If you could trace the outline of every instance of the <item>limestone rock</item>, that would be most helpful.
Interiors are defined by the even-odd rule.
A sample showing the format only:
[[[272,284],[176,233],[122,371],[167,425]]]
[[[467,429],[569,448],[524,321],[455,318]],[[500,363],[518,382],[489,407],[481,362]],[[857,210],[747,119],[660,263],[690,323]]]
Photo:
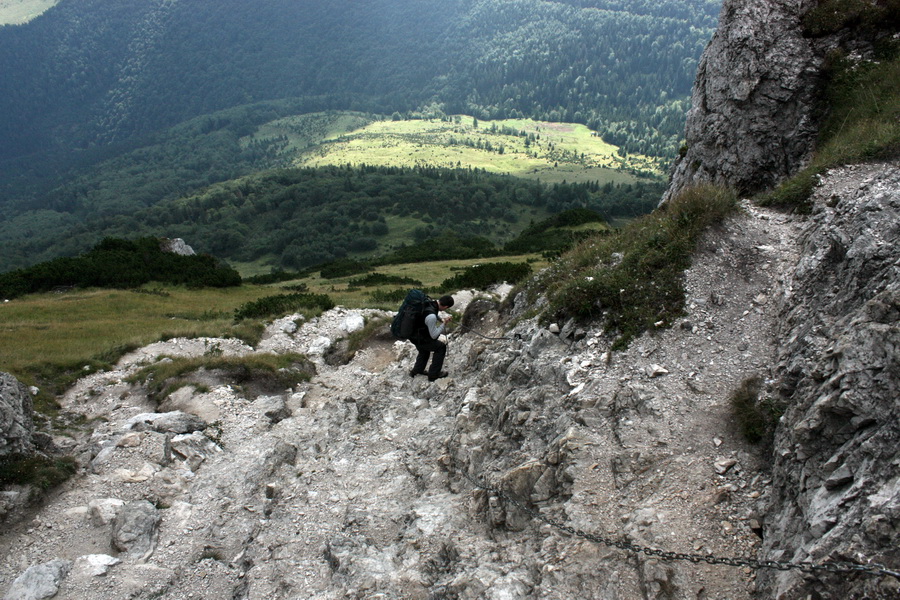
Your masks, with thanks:
[[[181,238],[168,239],[167,237],[160,240],[160,248],[163,252],[167,252],[183,256],[191,256],[195,255],[195,251]]]
[[[127,424],[127,428],[138,431],[145,431],[150,430],[162,433],[184,434],[204,430],[207,426],[206,422],[197,416],[178,411],[163,413],[143,413],[130,418]]]
[[[804,557],[852,556],[883,563],[895,562],[900,539],[897,517],[897,469],[900,462],[900,314],[900,246],[896,243],[900,218],[900,167],[889,165],[845,167],[827,174],[814,196],[814,212],[800,240],[804,256],[790,275],[791,295],[782,308],[782,344],[777,366],[782,401],[788,406],[775,440],[774,490],[765,533],[765,550],[793,547]],[[844,597],[883,597],[873,577],[857,579],[835,576],[818,585],[792,574],[763,574],[763,586],[775,596],[800,597],[840,591]]]
[[[57,594],[61,582],[67,575],[72,565],[70,561],[55,559],[49,562],[30,567],[21,575],[15,579],[4,597],[4,600],[42,600],[53,597]]]
[[[34,432],[32,397],[27,387],[20,383],[16,378],[9,374],[0,372],[0,457],[12,454],[31,454],[34,450],[33,436]]]
[[[156,546],[159,525],[161,518],[156,508],[147,501],[134,501],[125,504],[117,515],[113,524],[112,541],[114,548],[137,558],[146,559],[152,554]]]

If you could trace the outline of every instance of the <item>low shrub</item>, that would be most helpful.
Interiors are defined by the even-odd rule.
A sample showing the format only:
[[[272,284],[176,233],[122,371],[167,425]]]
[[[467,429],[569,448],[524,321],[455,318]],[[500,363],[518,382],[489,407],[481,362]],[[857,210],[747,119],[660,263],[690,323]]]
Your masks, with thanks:
[[[11,484],[18,485],[32,485],[44,491],[48,490],[62,483],[71,477],[77,471],[77,463],[72,457],[51,458],[38,455],[27,456],[19,455],[10,455],[0,459],[0,484],[5,485]]]
[[[244,304],[235,310],[235,321],[253,318],[267,318],[278,317],[305,309],[321,312],[329,310],[335,306],[334,302],[327,294],[295,293],[293,294],[283,294],[268,296]]]
[[[352,288],[367,287],[374,287],[382,285],[404,285],[417,288],[422,288],[422,282],[412,278],[380,273],[370,273],[364,277],[355,279],[348,280],[348,287]]]
[[[532,267],[526,263],[518,263],[502,262],[500,263],[485,263],[467,267],[460,273],[443,281],[440,289],[447,291],[462,289],[484,289],[492,285],[506,282],[512,284],[518,283],[532,274]]]
[[[379,304],[385,304],[402,303],[406,296],[409,290],[406,288],[399,288],[401,289],[387,290],[375,290],[369,293],[369,295],[373,301]]]
[[[321,266],[320,273],[321,277],[325,279],[333,279],[367,272],[372,270],[372,264],[351,259],[339,259]]]
[[[152,281],[192,287],[233,287],[241,284],[241,277],[234,269],[209,255],[183,256],[163,251],[160,238],[147,237],[134,240],[106,238],[90,251],[76,258],[59,258],[24,269],[0,274],[0,297],[10,299],[26,294],[50,291],[55,288],[72,286],[118,288],[122,289],[135,288]]]
[[[266,274],[262,274],[244,278],[244,282],[252,284],[264,285],[299,279],[309,276],[305,273],[280,270],[276,270]]]
[[[761,397],[763,380],[759,377],[755,376],[744,380],[741,384],[730,396],[730,402],[735,419],[735,423],[741,435],[750,443],[757,444],[771,438],[774,434],[775,428],[783,412],[783,408],[779,407],[770,399]]]

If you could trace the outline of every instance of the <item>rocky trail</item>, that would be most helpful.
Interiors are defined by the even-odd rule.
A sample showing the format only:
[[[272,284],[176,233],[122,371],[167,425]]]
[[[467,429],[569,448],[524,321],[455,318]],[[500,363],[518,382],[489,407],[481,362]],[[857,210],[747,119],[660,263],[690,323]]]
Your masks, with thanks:
[[[377,339],[346,365],[331,366],[322,358],[327,349],[378,312],[336,309],[298,327],[291,317],[272,323],[258,349],[230,340],[174,340],[149,346],[123,358],[115,370],[85,377],[64,397],[65,410],[88,418],[89,432],[54,441],[75,453],[85,468],[35,514],[0,536],[0,588],[16,599],[15,591],[41,584],[57,588],[56,598],[308,598],[749,598],[756,573],[748,568],[667,561],[598,544],[547,525],[496,494],[475,487],[462,473],[503,490],[547,518],[596,535],[676,552],[722,556],[754,556],[760,545],[761,517],[771,481],[761,456],[736,432],[728,397],[746,378],[765,375],[775,353],[773,334],[783,275],[797,259],[798,224],[784,215],[745,205],[741,214],[710,235],[687,274],[688,314],[676,327],[643,336],[623,352],[610,352],[602,332],[564,325],[557,334],[524,318],[509,332],[498,328],[497,298],[457,293],[457,309],[478,305],[470,328],[501,341],[463,332],[451,334],[447,365],[452,376],[434,383],[407,375],[415,351],[410,344]],[[144,388],[124,380],[140,366],[163,356],[301,351],[314,359],[318,373],[313,380],[281,394],[258,396],[210,372],[207,385],[180,389],[159,408],[151,403]]]

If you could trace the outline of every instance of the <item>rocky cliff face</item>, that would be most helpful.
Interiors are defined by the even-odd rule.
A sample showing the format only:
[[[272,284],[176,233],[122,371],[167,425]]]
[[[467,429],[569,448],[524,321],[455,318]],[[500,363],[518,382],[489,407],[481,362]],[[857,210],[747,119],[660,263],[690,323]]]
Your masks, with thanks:
[[[32,400],[29,390],[14,377],[7,373],[0,373],[0,458],[6,457],[10,455],[27,455],[33,453],[34,447],[32,438],[34,430]]]
[[[767,520],[764,554],[770,558],[820,561],[824,559],[885,563],[896,569],[900,564],[900,349],[900,217],[900,167],[888,165],[861,165],[833,170],[823,180],[814,197],[815,210],[800,238],[802,259],[789,273],[778,335],[777,392],[788,408],[778,429],[774,452],[774,493]],[[838,576],[805,579],[794,573],[765,577],[765,589],[775,597],[800,597],[827,592],[834,597],[887,598],[900,594],[900,579]]]
[[[814,93],[823,58],[810,41],[802,35],[801,16],[816,0],[780,0],[760,2],[744,0],[725,0],[719,26],[701,59],[685,130],[686,152],[676,165],[666,198],[691,185],[706,183],[729,185],[746,192],[758,192],[789,176],[809,157],[817,130],[813,117]]]

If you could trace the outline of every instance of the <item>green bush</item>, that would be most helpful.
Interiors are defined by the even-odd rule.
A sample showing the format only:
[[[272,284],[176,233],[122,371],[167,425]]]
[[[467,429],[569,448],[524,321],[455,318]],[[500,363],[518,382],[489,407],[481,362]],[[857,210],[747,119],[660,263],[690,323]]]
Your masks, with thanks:
[[[783,408],[776,405],[769,399],[761,397],[763,380],[759,377],[755,376],[744,380],[738,388],[731,395],[730,402],[738,429],[741,434],[748,442],[756,444],[772,437],[776,426],[783,412]]]
[[[135,240],[106,238],[90,251],[76,258],[59,258],[24,269],[0,274],[0,298],[14,298],[25,294],[50,291],[58,287],[76,286],[81,287],[134,288],[152,281],[195,287],[228,287],[241,285],[241,279],[237,271],[208,255],[182,256],[160,250],[160,238],[146,237]]]
[[[440,260],[469,259],[481,258],[498,255],[499,251],[494,244],[487,239],[475,236],[464,237],[449,233],[429,239],[417,244],[398,249],[378,262],[385,264],[399,264],[413,262],[424,262]]]
[[[420,281],[407,277],[383,274],[381,273],[371,273],[364,277],[348,281],[348,287],[352,288],[367,287],[373,287],[383,285],[406,285],[421,289],[422,285]]]
[[[331,279],[368,272],[372,270],[372,266],[368,263],[363,262],[351,259],[337,259],[322,266],[320,272],[322,278]]]
[[[304,309],[309,309],[320,312],[329,310],[335,306],[334,301],[326,294],[296,293],[294,294],[282,294],[264,297],[244,304],[235,310],[235,320],[239,321],[244,319],[277,317]]]
[[[460,273],[443,281],[440,286],[442,290],[472,289],[484,289],[492,285],[505,282],[515,284],[531,275],[533,269],[526,263],[517,263],[504,262],[500,263],[485,263],[467,267]]]
[[[77,466],[76,462],[72,457],[52,458],[35,455],[31,456],[15,455],[0,458],[0,484],[33,485],[44,491],[48,490],[62,483],[68,479],[76,472]]]
[[[304,273],[280,270],[276,270],[270,273],[252,276],[244,279],[246,283],[262,285],[294,280],[309,276]]]
[[[369,293],[369,295],[373,301],[379,304],[385,304],[402,303],[409,291],[407,288],[399,288],[401,289],[387,290],[375,290]]]

